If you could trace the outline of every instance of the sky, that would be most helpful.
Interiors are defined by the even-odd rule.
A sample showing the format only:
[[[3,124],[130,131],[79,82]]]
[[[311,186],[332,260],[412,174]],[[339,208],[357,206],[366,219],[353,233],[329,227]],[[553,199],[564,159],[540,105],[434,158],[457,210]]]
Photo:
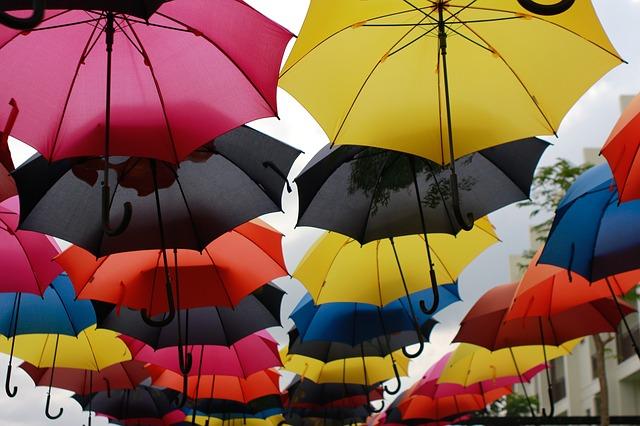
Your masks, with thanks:
[[[544,138],[555,144],[546,151],[541,161],[542,165],[552,164],[559,156],[578,164],[583,161],[582,150],[587,147],[601,147],[620,113],[619,95],[635,95],[640,89],[640,0],[592,0],[598,15],[613,44],[628,63],[619,66],[599,81],[580,99],[563,120],[558,132],[558,138]],[[489,215],[502,242],[488,249],[465,270],[459,280],[462,302],[452,306],[436,316],[441,323],[434,331],[423,355],[411,364],[410,373],[416,379],[432,363],[451,348],[449,343],[457,330],[457,324],[477,298],[491,287],[509,282],[509,255],[518,254],[529,247],[529,227],[532,223],[527,210],[509,206]],[[10,399],[0,390],[0,424],[6,426],[30,426],[52,424],[73,426],[86,424],[86,415],[81,412],[79,405],[69,398],[70,393],[62,390],[53,390],[52,408],[65,407],[65,414],[58,421],[49,421],[43,415],[46,388],[36,388],[21,370],[14,369],[13,381],[19,388],[18,397]],[[294,165],[289,177],[294,177],[306,163],[328,140],[320,128],[306,111],[287,93],[279,89],[278,100],[280,120],[266,119],[251,123],[254,127],[302,150],[303,154]],[[307,249],[321,233],[317,229],[295,228],[296,208],[295,187],[293,193],[284,195],[284,213],[268,215],[267,220],[285,234],[284,247],[288,267],[292,271]],[[296,34],[300,31],[309,0],[247,0],[251,5]],[[283,317],[286,330],[293,324],[285,318],[303,293],[302,285],[286,277],[276,282],[289,293],[285,298]],[[16,163],[23,161],[34,152],[13,139],[10,144]],[[0,360],[0,377],[3,381],[7,356]],[[104,419],[93,419],[93,425],[105,425]]]

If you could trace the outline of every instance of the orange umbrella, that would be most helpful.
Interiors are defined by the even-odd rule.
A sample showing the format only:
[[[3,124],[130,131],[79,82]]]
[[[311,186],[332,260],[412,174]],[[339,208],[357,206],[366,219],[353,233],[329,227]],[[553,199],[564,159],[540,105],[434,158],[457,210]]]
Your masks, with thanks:
[[[76,246],[71,247],[57,257],[56,261],[66,270],[75,287],[78,298],[98,300],[135,309],[143,309],[154,315],[169,311],[174,293],[180,299],[178,309],[192,307],[215,306],[233,307],[243,298],[271,280],[287,275],[281,244],[282,235],[262,222],[248,222],[223,235],[212,242],[200,253],[190,250],[173,250],[173,256],[169,256],[171,295],[165,292],[164,262],[161,250],[148,250],[114,254],[96,259],[94,255]]]
[[[516,289],[512,303],[506,315],[505,320],[527,317],[553,315],[573,308],[579,305],[603,298],[612,298],[615,302],[615,296],[623,296],[640,283],[640,269],[610,276],[594,282],[590,282],[578,274],[571,274],[566,270],[553,265],[537,264],[542,248],[534,256]]]
[[[202,398],[231,400],[243,403],[247,403],[255,399],[269,395],[280,395],[279,382],[280,374],[271,368],[250,375],[246,379],[241,377],[220,375],[212,375],[192,376],[188,378],[187,396],[192,399]],[[180,374],[156,365],[149,364],[145,367],[151,376],[153,385],[160,387],[165,387],[183,392],[183,378]]]

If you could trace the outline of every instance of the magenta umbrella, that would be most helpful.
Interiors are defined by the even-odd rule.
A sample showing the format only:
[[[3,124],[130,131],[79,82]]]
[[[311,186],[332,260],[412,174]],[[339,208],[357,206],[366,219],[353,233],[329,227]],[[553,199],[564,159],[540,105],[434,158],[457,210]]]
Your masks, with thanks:
[[[13,197],[0,203],[0,292],[27,293],[42,295],[53,279],[63,272],[60,266],[52,260],[60,251],[53,239],[45,235],[29,231],[18,230],[19,210],[17,197]]]
[[[0,123],[7,122],[19,110],[11,135],[32,146],[50,161],[79,156],[106,156],[103,180],[103,218],[105,229],[116,234],[123,231],[131,215],[131,206],[126,204],[123,223],[113,229],[109,224],[109,155],[147,157],[177,163],[185,158],[195,149],[228,131],[252,120],[277,115],[276,95],[278,74],[283,54],[292,34],[240,0],[175,0],[149,3],[149,17],[145,19],[127,12],[122,3],[107,2],[111,10],[77,10],[78,2],[55,1],[55,9],[46,11],[42,21],[35,29],[22,31],[0,26],[0,90],[8,99],[0,101]]]
[[[409,392],[412,395],[418,395],[427,396],[433,398],[438,398],[466,394],[474,394],[483,395],[487,392],[500,388],[507,387],[523,381],[528,381],[546,368],[545,364],[541,364],[523,372],[522,379],[517,376],[512,376],[496,377],[491,380],[487,380],[472,384],[468,386],[452,383],[438,383],[439,379],[453,352],[449,352],[439,359],[436,363],[431,366],[418,382],[415,383]]]
[[[260,331],[244,338],[229,347],[209,345],[190,345],[185,347],[192,357],[192,364],[198,368],[192,368],[188,375],[214,375],[235,376],[245,378],[252,374],[269,368],[282,366],[275,339],[266,331]],[[176,355],[178,348],[172,347],[155,350],[150,346],[133,338],[124,335],[120,337],[130,349],[133,359],[166,368],[179,374],[183,374]]]

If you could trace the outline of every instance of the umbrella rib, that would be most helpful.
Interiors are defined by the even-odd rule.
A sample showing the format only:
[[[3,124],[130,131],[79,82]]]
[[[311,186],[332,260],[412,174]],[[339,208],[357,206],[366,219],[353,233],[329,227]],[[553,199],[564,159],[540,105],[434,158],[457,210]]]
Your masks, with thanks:
[[[65,118],[70,99],[82,65],[89,54],[93,49],[97,42],[97,41],[105,30],[103,27],[98,33],[95,39],[93,39],[96,34],[98,27],[94,26],[84,47],[77,64],[71,81],[67,93],[56,131],[52,147],[49,153],[51,157],[55,152],[63,122]]]
[[[204,33],[199,33],[200,36],[219,51],[247,81],[251,85],[254,90],[265,103],[271,112],[276,116],[278,115],[276,110],[271,105],[264,95],[257,86],[256,84],[241,67],[223,48]],[[192,31],[190,26],[173,17],[164,14],[159,12],[155,13],[182,26]]]
[[[607,53],[623,62],[627,62],[615,53],[608,50],[606,48],[591,40],[562,25],[544,18],[540,16],[532,14],[529,14],[525,17],[542,21],[566,31],[576,36],[597,47]],[[469,9],[485,11],[510,13],[517,14],[521,13],[521,12],[509,10],[494,8],[483,7],[475,6],[470,6]],[[460,7],[454,5],[448,7]]]
[[[344,31],[351,29],[361,23],[354,23],[338,30],[333,33],[320,41],[308,51],[292,64],[281,72],[279,78],[281,78],[290,70],[296,65],[304,59],[323,44]],[[363,20],[362,22],[368,22],[374,20],[382,19],[407,13],[416,12],[415,6],[414,8],[382,15],[377,16]],[[423,8],[418,8],[418,11],[422,11]],[[430,5],[424,8],[430,8]]]
[[[144,58],[148,63],[149,71],[153,81],[160,104],[167,129],[170,142],[176,163],[179,163],[179,159],[174,138],[166,108],[163,94],[152,64],[151,59],[147,53],[136,31],[129,21],[127,17],[124,18],[127,23],[129,28],[139,47]]]
[[[90,339],[86,332],[87,331],[82,331],[89,347],[90,352],[95,363],[97,372],[100,372],[101,370],[100,366],[96,357],[94,349]]]
[[[178,176],[177,170],[172,167],[167,167],[174,175],[175,181],[177,185],[179,190],[189,217],[192,230],[195,238],[198,244],[198,246],[202,251],[206,247],[199,235],[195,221],[190,207],[188,201]]]
[[[21,241],[16,231],[13,235],[15,236],[15,240],[18,244],[24,255],[29,267],[29,269],[35,281],[41,296],[43,297],[44,291],[39,288],[41,284],[35,272],[34,267],[32,263],[28,253]]]
[[[445,195],[437,178],[436,173],[430,161],[426,161],[430,172],[436,185],[436,188],[440,196],[441,201],[451,228],[454,231],[457,227],[454,223],[452,218],[452,214],[449,209],[447,205]]]
[[[596,231],[594,237],[594,241],[590,260],[589,265],[589,271],[592,276],[593,274],[593,261],[595,257],[596,246],[601,228],[602,221],[605,213],[608,207],[613,196],[611,195],[607,203],[605,203],[599,216],[596,227]],[[612,192],[612,194],[616,195],[618,193]]]
[[[387,51],[376,63],[370,71],[357,92],[343,119],[342,119],[334,137],[331,141],[331,145],[333,146],[338,138],[348,118],[365,87],[376,70],[389,56],[391,51],[404,40],[406,36],[410,34],[415,29],[427,18],[423,17],[420,21],[402,35]],[[422,37],[429,32],[419,36]]]
[[[207,255],[210,260],[211,263],[217,276],[220,281],[226,297],[231,307],[234,307],[234,304],[227,290],[227,288],[221,274],[220,275],[219,269],[215,261],[214,260],[212,255],[206,247],[203,251],[207,254]]]
[[[492,165],[503,175],[511,182],[515,182],[511,178],[504,170],[501,166],[500,166],[494,161],[488,157],[482,154],[481,150],[478,154]],[[522,194],[524,197],[528,197],[528,195],[524,190],[514,183],[514,184]]]
[[[488,46],[489,46],[492,52],[497,55],[521,86],[528,96],[531,101],[539,112],[553,133],[557,135],[557,129],[553,126],[535,97],[529,90],[519,75],[515,70],[498,50],[490,44],[490,43],[474,30],[462,21],[456,17],[456,21],[472,33]]]
[[[328,271],[324,278],[323,283],[315,299],[316,300],[320,298],[322,290],[323,290],[326,283],[326,277],[333,266],[337,258],[344,247],[350,243],[354,241],[349,238],[346,238],[345,241],[333,256],[329,265],[328,266],[327,271]],[[332,231],[328,231],[325,235],[326,236]]]
[[[53,26],[43,27],[39,26],[35,28],[29,30],[29,32],[36,32],[46,30],[64,28],[88,23],[97,22],[101,20],[101,16],[96,18],[89,19],[78,21],[72,22],[64,24],[52,25]]]
[[[380,170],[380,173],[374,186],[371,192],[371,198],[368,209],[365,210],[366,215],[361,231],[359,235],[359,241],[364,241],[365,239],[366,232],[371,214],[371,211],[374,203],[377,190],[383,178],[385,172],[390,165],[390,157],[388,156],[385,160]],[[395,156],[394,161],[397,161],[397,156]]]
[[[72,317],[67,307],[62,298],[56,289],[51,283],[50,286],[53,290],[53,291],[60,301],[61,304],[63,308],[64,312],[68,319],[72,329],[76,336],[78,334],[83,330],[76,330]],[[82,302],[77,302],[80,303]]]

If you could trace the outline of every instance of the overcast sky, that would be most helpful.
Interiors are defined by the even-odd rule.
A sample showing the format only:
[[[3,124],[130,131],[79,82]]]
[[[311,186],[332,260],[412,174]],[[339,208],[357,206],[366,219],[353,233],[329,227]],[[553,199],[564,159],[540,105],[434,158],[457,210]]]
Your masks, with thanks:
[[[620,112],[619,97],[625,94],[636,94],[640,89],[640,0],[592,0],[603,25],[620,54],[630,64],[618,66],[586,93],[565,118],[559,130],[559,138],[547,139],[555,145],[547,150],[541,164],[549,164],[559,157],[567,158],[576,163],[583,162],[582,151],[584,147],[601,147]],[[418,377],[430,363],[450,349],[448,344],[456,331],[456,325],[476,299],[489,288],[509,281],[508,255],[520,253],[529,246],[528,228],[530,224],[527,211],[513,207],[507,207],[490,216],[503,242],[487,250],[470,265],[460,278],[460,291],[464,302],[453,305],[437,317],[442,323],[432,334],[432,344],[428,345],[423,356],[411,364],[412,376]],[[58,421],[49,421],[43,415],[45,388],[36,389],[23,371],[14,371],[13,381],[20,387],[18,396],[11,400],[0,390],[0,424],[5,426],[54,424],[72,426],[86,424],[86,417],[66,391],[54,391],[53,410],[60,406],[66,407],[64,415]],[[257,122],[251,125],[306,152],[295,164],[291,174],[295,175],[315,152],[327,142],[326,136],[305,110],[281,89],[279,95],[280,120],[270,119]],[[285,233],[285,253],[291,271],[317,235],[318,231],[293,227],[296,215],[295,192],[285,195],[285,215],[269,215],[269,221]],[[309,0],[248,0],[254,7],[297,34],[302,24]],[[285,299],[285,315],[290,310],[302,293],[300,285],[287,278],[277,282],[291,294]],[[12,140],[11,148],[18,163],[33,152]],[[0,365],[0,378],[4,380],[4,360]],[[105,425],[106,421],[94,419],[94,425]]]

